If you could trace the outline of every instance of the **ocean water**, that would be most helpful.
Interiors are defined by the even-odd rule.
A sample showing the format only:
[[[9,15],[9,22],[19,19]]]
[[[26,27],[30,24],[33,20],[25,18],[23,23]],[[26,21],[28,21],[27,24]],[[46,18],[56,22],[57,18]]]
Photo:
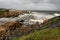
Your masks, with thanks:
[[[49,19],[55,17],[55,15],[53,14],[41,12],[33,12],[32,14],[34,15],[37,20],[44,19]]]
[[[0,18],[0,23],[13,22],[14,22],[22,20],[28,20],[29,22],[30,19],[39,20],[47,20],[56,16],[53,14],[41,12],[33,12],[29,14],[19,15],[18,17],[12,18]]]

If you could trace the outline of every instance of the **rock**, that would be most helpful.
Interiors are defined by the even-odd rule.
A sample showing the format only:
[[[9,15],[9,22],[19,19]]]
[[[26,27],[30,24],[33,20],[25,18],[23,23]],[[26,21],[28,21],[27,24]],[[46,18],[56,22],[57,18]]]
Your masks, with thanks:
[[[1,13],[0,18],[5,17],[17,17],[19,15],[27,14],[32,13],[30,11],[26,11],[16,10],[7,10],[9,9],[5,10],[5,11],[3,15]]]

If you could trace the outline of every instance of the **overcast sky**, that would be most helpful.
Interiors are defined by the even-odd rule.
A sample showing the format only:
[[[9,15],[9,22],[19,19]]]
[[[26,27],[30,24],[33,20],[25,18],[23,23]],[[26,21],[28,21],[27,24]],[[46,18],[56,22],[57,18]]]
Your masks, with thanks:
[[[0,8],[7,8],[20,9],[27,9],[30,10],[28,9],[33,10],[60,10],[60,0],[0,0]]]

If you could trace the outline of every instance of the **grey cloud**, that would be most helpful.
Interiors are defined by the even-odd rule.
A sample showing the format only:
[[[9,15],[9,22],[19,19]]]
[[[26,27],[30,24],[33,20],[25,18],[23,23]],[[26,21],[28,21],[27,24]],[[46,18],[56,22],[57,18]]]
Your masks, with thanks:
[[[42,3],[44,0],[43,1],[41,0],[0,0],[0,8],[9,8],[22,9],[27,9],[40,10],[46,10],[44,9],[49,10],[60,10],[60,4],[59,6],[60,0],[49,0],[50,1],[49,4]],[[45,0],[46,1],[48,0]]]

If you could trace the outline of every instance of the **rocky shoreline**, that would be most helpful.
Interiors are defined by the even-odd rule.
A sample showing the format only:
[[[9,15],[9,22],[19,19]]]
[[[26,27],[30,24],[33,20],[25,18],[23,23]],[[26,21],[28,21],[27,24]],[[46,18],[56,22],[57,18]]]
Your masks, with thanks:
[[[4,14],[0,16],[0,40],[11,40],[13,38],[11,37],[16,37],[29,34],[30,33],[34,32],[34,30],[38,29],[36,30],[41,30],[39,29],[43,26],[40,24],[44,24],[43,25],[49,21],[48,19],[44,18],[43,17],[39,19],[37,21],[36,16],[36,14],[33,15],[33,13],[32,15],[30,11],[24,11],[20,12],[22,11],[15,12],[15,10],[11,11],[12,10],[8,11],[6,9],[7,13],[6,11],[7,14],[6,15]],[[56,17],[52,15],[51,19],[52,17]],[[39,16],[37,17],[39,18]],[[17,16],[16,17],[16,15],[17,15]],[[50,16],[51,16],[51,15],[50,14]],[[47,17],[48,17],[48,16],[47,15]],[[40,21],[40,19],[41,19],[41,20]],[[57,20],[58,20],[58,19],[57,18]]]

